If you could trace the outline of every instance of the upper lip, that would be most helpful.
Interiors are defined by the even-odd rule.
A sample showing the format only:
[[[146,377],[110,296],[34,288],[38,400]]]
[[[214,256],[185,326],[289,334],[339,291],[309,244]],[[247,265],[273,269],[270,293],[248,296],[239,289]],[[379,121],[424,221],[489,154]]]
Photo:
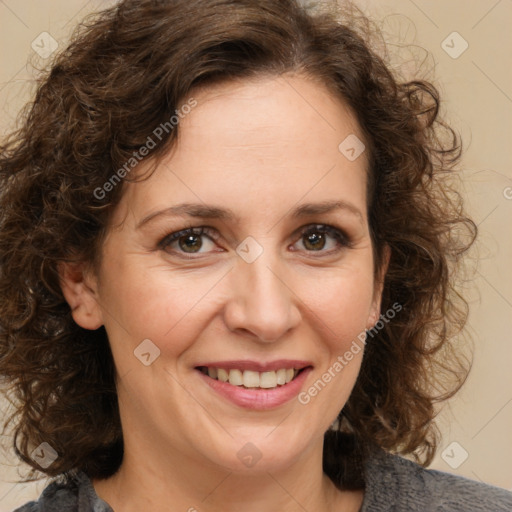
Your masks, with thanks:
[[[302,360],[281,359],[273,361],[264,362],[249,360],[237,360],[225,361],[205,362],[197,365],[194,367],[202,367],[219,368],[227,370],[235,369],[261,372],[274,371],[281,369],[302,369],[312,365],[311,362]]]

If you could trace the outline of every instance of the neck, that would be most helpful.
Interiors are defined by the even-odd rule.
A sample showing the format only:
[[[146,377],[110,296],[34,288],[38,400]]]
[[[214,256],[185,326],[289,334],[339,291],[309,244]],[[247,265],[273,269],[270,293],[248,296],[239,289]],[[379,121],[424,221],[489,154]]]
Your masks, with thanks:
[[[322,471],[322,442],[314,447],[285,469],[245,473],[228,471],[208,460],[177,452],[172,448],[165,451],[156,443],[125,439],[125,449],[123,462],[116,474],[105,480],[92,480],[96,493],[116,511],[128,512],[142,510],[152,510],[156,512],[184,511],[191,512],[234,512],[242,509],[246,512],[272,511],[287,512],[302,510],[320,510],[328,512],[358,512],[363,498],[363,491],[340,491]]]

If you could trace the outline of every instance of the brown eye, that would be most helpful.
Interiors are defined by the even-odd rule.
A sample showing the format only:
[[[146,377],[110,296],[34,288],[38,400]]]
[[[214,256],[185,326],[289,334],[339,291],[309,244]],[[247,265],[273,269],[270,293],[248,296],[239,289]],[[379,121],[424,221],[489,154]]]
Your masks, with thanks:
[[[309,250],[320,250],[324,248],[326,243],[325,235],[322,233],[311,233],[303,235],[303,239],[304,247]]]
[[[303,247],[301,249],[307,252],[319,252],[329,254],[342,248],[350,246],[350,239],[341,230],[328,225],[319,224],[307,227],[302,230],[301,237],[297,243],[302,244]]]
[[[216,235],[213,230],[207,227],[189,228],[171,233],[159,242],[158,246],[161,250],[179,255],[182,254],[199,254],[203,255],[210,252],[214,252]]]
[[[192,234],[193,235],[189,235],[183,236],[178,239],[178,244],[180,248],[185,252],[192,253],[197,252],[202,247],[203,243],[200,235],[196,235]]]

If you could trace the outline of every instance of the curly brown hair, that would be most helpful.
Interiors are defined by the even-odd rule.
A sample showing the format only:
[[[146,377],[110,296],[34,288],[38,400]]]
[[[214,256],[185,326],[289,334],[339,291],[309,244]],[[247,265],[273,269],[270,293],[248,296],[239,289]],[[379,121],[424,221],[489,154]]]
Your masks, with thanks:
[[[372,447],[414,456],[426,466],[434,455],[438,434],[434,421],[437,402],[451,396],[466,379],[468,360],[455,350],[454,336],[466,323],[467,305],[456,289],[462,256],[474,241],[477,227],[465,214],[452,177],[462,149],[458,135],[439,118],[439,95],[435,86],[426,80],[402,81],[369,43],[376,28],[349,4],[331,11],[309,10],[293,0],[128,0],[88,18],[77,28],[68,47],[56,57],[39,82],[35,99],[26,107],[21,127],[0,146],[0,374],[14,408],[3,427],[13,426],[16,455],[32,467],[30,475],[41,469],[30,457],[33,448],[47,441],[60,456],[42,473],[51,476],[82,470],[92,478],[105,478],[115,473],[123,458],[123,440],[117,399],[115,366],[104,327],[89,332],[74,322],[59,283],[58,262],[83,261],[97,267],[110,216],[121,198],[123,186],[111,187],[107,195],[97,192],[143,146],[155,128],[169,120],[195,87],[236,79],[297,72],[321,82],[353,109],[364,135],[368,153],[368,215],[377,271],[387,245],[392,252],[383,290],[382,310],[398,302],[403,309],[368,342],[358,380],[339,418],[339,431],[326,433],[324,468],[330,477],[353,487],[361,486],[360,467]],[[172,147],[180,125],[166,131],[147,159],[155,163]]]

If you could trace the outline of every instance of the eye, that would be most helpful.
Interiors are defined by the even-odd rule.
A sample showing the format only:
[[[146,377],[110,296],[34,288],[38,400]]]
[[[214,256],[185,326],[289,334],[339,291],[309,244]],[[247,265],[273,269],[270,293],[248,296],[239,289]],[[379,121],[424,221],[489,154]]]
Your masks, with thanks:
[[[297,243],[302,245],[301,251],[303,249],[309,252],[322,252],[327,253],[334,252],[342,247],[346,247],[350,245],[349,239],[347,237],[342,231],[329,225],[318,224],[303,228],[300,234],[300,237]]]
[[[207,254],[213,252],[221,252],[224,250],[218,247],[216,242],[219,238],[219,234],[214,229],[204,226],[199,227],[190,227],[166,235],[158,244],[158,248],[169,253],[172,253],[185,258],[190,258],[195,254]],[[350,240],[341,230],[332,226],[320,224],[306,226],[300,230],[299,239],[294,245],[300,244],[298,248],[293,250],[302,250],[310,253],[314,252],[324,254],[329,254],[337,251],[344,247],[350,246]]]
[[[199,254],[211,252],[215,245],[216,235],[213,230],[207,227],[201,227],[197,228],[191,227],[170,234],[158,243],[159,248],[168,252],[191,254]]]

